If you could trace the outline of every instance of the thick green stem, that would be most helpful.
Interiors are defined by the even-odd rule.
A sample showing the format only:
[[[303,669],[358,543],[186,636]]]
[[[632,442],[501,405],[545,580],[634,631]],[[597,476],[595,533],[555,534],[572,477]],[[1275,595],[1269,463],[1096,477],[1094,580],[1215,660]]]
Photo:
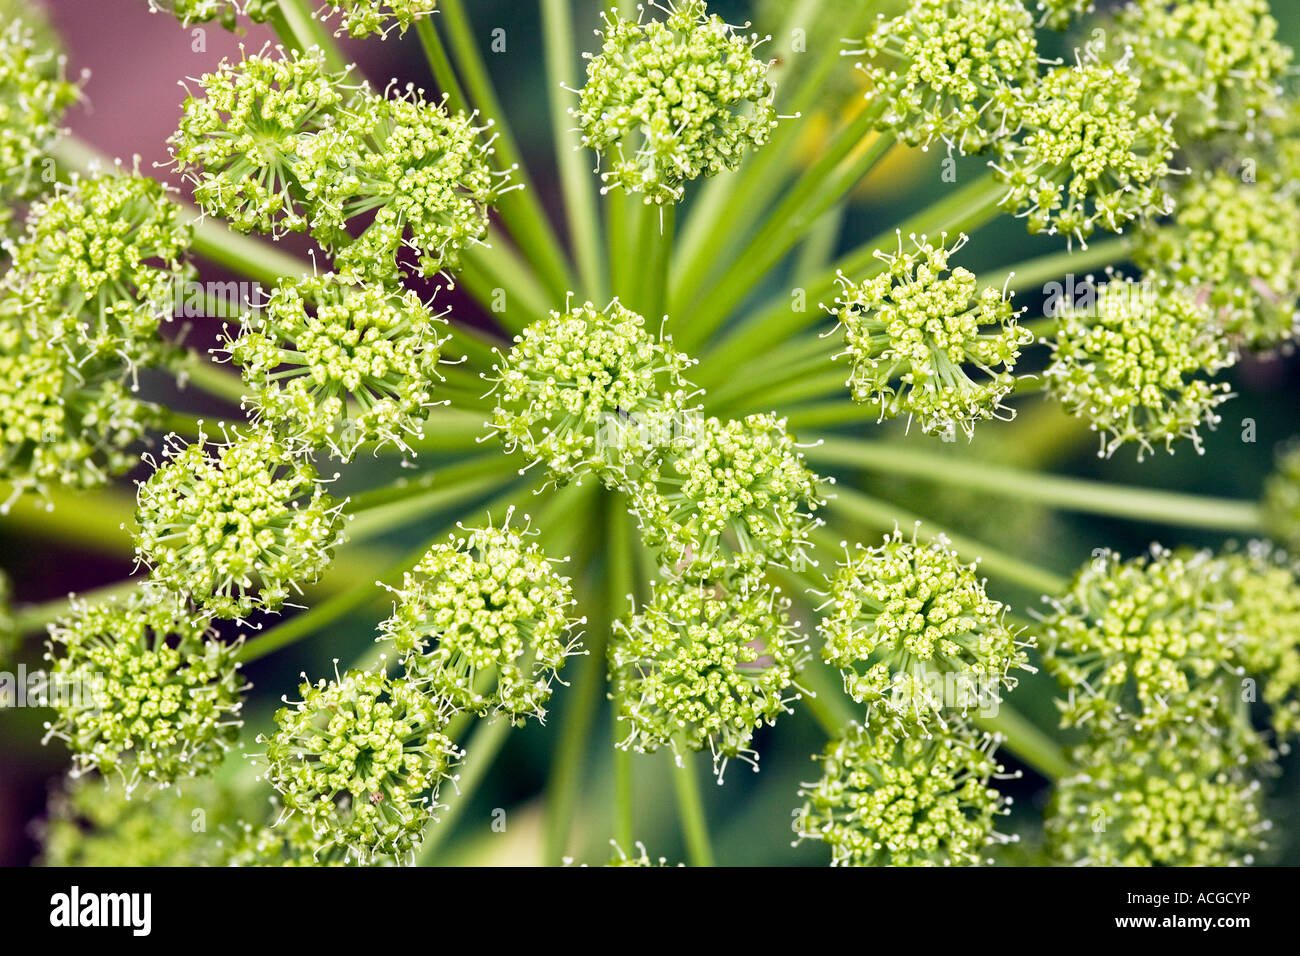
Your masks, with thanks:
[[[625,512],[621,514],[611,507],[611,520],[607,554],[609,565],[607,588],[608,616],[611,622],[619,618],[625,611],[631,598],[634,585],[632,562],[632,538],[631,517]],[[632,754],[626,750],[615,746],[613,755],[614,825],[614,839],[623,850],[630,852],[633,846],[635,830],[634,784]],[[620,733],[618,717],[619,705],[616,699],[611,709],[611,730],[613,742],[617,744]]]
[[[593,177],[587,166],[568,111],[564,105],[563,90],[574,86],[575,47],[573,31],[573,10],[569,0],[540,0],[547,69],[552,130],[566,211],[569,237],[575,253],[584,295],[600,302],[609,297],[602,253],[601,223],[597,213]]]
[[[1133,248],[1133,240],[1124,236],[1098,241],[1078,250],[1057,252],[1021,262],[994,273],[980,276],[982,283],[996,288],[1005,285],[1010,291],[1021,291],[1042,287],[1047,283],[1069,275],[1082,276],[1094,269],[1126,261]]]
[[[198,390],[210,396],[240,407],[247,390],[240,375],[214,363],[199,353],[190,353],[178,368],[178,380],[191,385]]]
[[[465,745],[466,756],[463,768],[456,777],[455,792],[447,798],[447,807],[429,825],[424,842],[416,857],[416,865],[428,865],[454,829],[457,822],[502,750],[512,728],[510,721],[502,717],[487,721],[480,721]]]
[[[908,476],[1072,511],[1219,531],[1251,533],[1263,531],[1259,506],[1253,502],[1195,495],[1058,476],[965,459],[958,463],[950,456],[898,444],[888,444],[805,435],[808,440],[819,442],[804,453],[813,462],[860,467],[883,473]]]
[[[682,766],[673,768],[670,772],[673,780],[680,822],[690,864],[697,867],[713,867],[713,856],[695,762],[691,753],[682,758]]]
[[[304,0],[280,0],[271,11],[270,23],[286,47],[304,51],[314,46],[320,48],[331,70],[341,71],[349,64],[333,38],[314,17]]]

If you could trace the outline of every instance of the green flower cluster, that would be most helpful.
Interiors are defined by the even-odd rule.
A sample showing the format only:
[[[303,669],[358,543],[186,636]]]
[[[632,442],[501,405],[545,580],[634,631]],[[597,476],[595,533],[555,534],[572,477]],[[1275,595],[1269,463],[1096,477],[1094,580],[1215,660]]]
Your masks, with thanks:
[[[1101,439],[1100,455],[1108,456],[1127,442],[1139,445],[1139,459],[1159,443],[1170,451],[1177,438],[1188,438],[1200,453],[1199,425],[1213,427],[1221,420],[1215,409],[1231,396],[1229,384],[1206,381],[1203,375],[1213,375],[1237,361],[1205,309],[1184,287],[1154,282],[1112,279],[1098,288],[1092,301],[1083,306],[1066,305],[1060,317],[1052,347],[1052,359],[1044,374],[1048,389],[1070,413],[1087,421]]]
[[[140,782],[168,786],[183,777],[208,775],[222,760],[237,737],[244,684],[238,672],[237,645],[216,639],[206,616],[196,613],[177,596],[146,585],[122,600],[112,598],[98,604],[73,603],[71,614],[51,626],[48,658],[52,663],[50,696],[58,718],[49,725],[48,735],[66,740],[79,774],[92,769],[120,775],[130,791]]]
[[[300,816],[310,827],[317,845],[325,852],[343,851],[350,860],[368,864],[378,857],[410,858],[436,805],[437,790],[463,755],[444,732],[450,713],[444,703],[423,693],[414,683],[375,672],[352,670],[329,682],[305,683],[299,688],[304,700],[276,711],[276,731],[258,738],[266,747],[266,777],[280,795],[287,814]]]
[[[950,248],[913,237],[914,250],[904,252],[900,233],[898,253],[875,252],[886,267],[877,275],[857,284],[841,274],[842,290],[832,310],[844,332],[847,354],[853,366],[847,384],[855,401],[880,404],[880,419],[906,415],[917,420],[925,433],[951,437],[959,427],[970,438],[976,422],[1014,414],[1001,402],[1015,385],[1014,369],[1022,347],[1033,340],[1032,334],[1016,325],[1016,314],[1004,292],[988,287],[978,291],[975,274],[960,266],[950,269],[949,258],[965,244],[965,234]]]
[[[861,47],[846,50],[846,54],[865,58],[858,65],[871,82],[870,99],[884,104],[878,126],[895,131],[905,143],[926,147],[937,138],[963,153],[982,151],[1016,130],[1019,90],[1037,81],[1038,54],[1031,16],[1019,0],[916,0],[899,16],[887,20],[883,13]]]
[[[171,140],[174,162],[194,183],[195,200],[207,213],[227,219],[234,229],[274,233],[308,231],[336,256],[337,271],[376,280],[393,280],[400,276],[398,256],[408,248],[416,259],[410,266],[423,277],[456,267],[460,252],[486,235],[489,205],[500,192],[499,178],[489,170],[489,153],[470,117],[449,114],[441,104],[423,102],[414,90],[397,97],[382,96],[329,70],[319,49],[302,53],[258,53],[235,63],[227,61],[199,80],[204,96],[188,95],[179,127]],[[367,223],[357,236],[348,231],[358,220]]]
[[[818,624],[823,640],[822,658],[842,672],[846,692],[857,702],[881,706],[919,724],[939,708],[977,706],[1017,684],[1010,671],[1029,668],[1025,646],[1004,622],[1005,606],[989,598],[974,565],[963,565],[944,537],[921,545],[896,530],[878,547],[853,549],[830,581]],[[953,685],[955,700],[946,700],[945,682]]]
[[[1143,268],[1189,288],[1189,293],[1208,308],[1220,333],[1250,349],[1265,350],[1290,343],[1300,331],[1300,204],[1296,200],[1294,184],[1271,176],[1255,183],[1223,171],[1195,177],[1179,194],[1179,204],[1171,221],[1142,230],[1134,258]]]
[[[433,13],[437,6],[437,0],[327,0],[327,4],[341,15],[341,31],[345,31],[352,37],[363,37],[373,34],[385,35],[396,26],[402,34],[416,21]]]
[[[799,791],[806,801],[796,818],[798,838],[822,841],[831,848],[833,866],[938,866],[977,865],[986,862],[986,848],[999,838],[994,829],[998,817],[1008,812],[1008,800],[989,784],[989,779],[1003,771],[992,755],[992,736],[948,733],[929,736],[909,732],[878,710],[872,710],[865,724],[850,723],[841,737],[831,742],[820,759],[822,778]]]
[[[65,79],[63,58],[39,13],[20,0],[2,0],[0,10],[6,23],[0,30],[0,237],[12,233],[13,206],[33,199],[46,190],[53,161],[45,155],[58,134],[64,111],[78,99],[79,89]]]
[[[45,495],[51,487],[88,488],[100,486],[139,462],[131,449],[155,421],[158,409],[134,397],[141,368],[170,365],[179,351],[160,335],[160,325],[171,318],[175,288],[194,274],[184,258],[193,230],[167,188],[155,180],[119,169],[75,179],[32,207],[25,235],[10,247],[13,264],[0,283],[0,475],[11,484],[14,498],[28,490]]]
[[[497,432],[507,453],[517,451],[545,465],[554,481],[561,484],[591,474],[610,487],[625,485],[644,458],[674,436],[668,430],[683,419],[694,391],[683,376],[693,361],[673,350],[671,338],[655,337],[646,331],[644,318],[614,301],[601,311],[589,302],[532,324],[517,336],[508,355],[501,355],[488,380],[495,382],[496,405],[487,426]]]
[[[588,56],[587,81],[574,114],[581,128],[583,145],[607,159],[601,177],[607,187],[643,195],[646,203],[670,205],[681,200],[688,182],[736,167],[747,151],[765,145],[777,124],[772,83],[767,78],[769,64],[754,57],[759,38],[743,36],[717,16],[709,14],[704,0],[679,0],[665,8],[666,20],[627,21],[612,12],[605,13],[601,53]]]
[[[714,576],[679,575],[654,583],[646,605],[628,619],[616,622],[609,657],[612,694],[629,731],[619,746],[647,753],[668,745],[680,762],[682,749],[701,750],[708,746],[720,778],[729,759],[740,758],[757,766],[750,746],[755,729],[772,724],[800,696],[794,679],[807,654],[789,616],[789,600],[757,576],[725,570]]]
[[[392,644],[410,682],[456,707],[483,715],[501,713],[520,725],[530,716],[544,718],[554,682],[569,656],[577,653],[578,640],[570,635],[575,624],[569,613],[575,602],[569,581],[556,572],[551,561],[525,531],[485,527],[431,548],[397,589],[395,613],[381,625],[381,641]]]
[[[1002,204],[1026,218],[1031,233],[1061,234],[1085,242],[1098,226],[1116,233],[1131,223],[1170,212],[1173,201],[1164,188],[1175,144],[1168,122],[1141,108],[1139,77],[1123,62],[1111,64],[1085,57],[1075,65],[1054,68],[1023,93],[1018,113],[1019,135],[1000,143],[995,170],[1009,188]]]
[[[315,468],[264,432],[255,432],[213,447],[205,436],[186,446],[172,439],[164,453],[165,459],[148,479],[139,483],[135,537],[137,559],[151,568],[153,580],[191,599],[216,617],[242,619],[256,609],[277,611],[301,584],[314,582],[331,560],[334,547],[343,539],[341,506],[322,490]]]
[[[414,291],[369,284],[331,273],[280,283],[264,306],[244,317],[239,337],[227,340],[226,349],[233,364],[240,367],[259,421],[291,444],[328,448],[331,454],[347,462],[363,444],[371,441],[409,451],[408,437],[420,437],[431,406],[442,342],[438,337],[438,320]]]

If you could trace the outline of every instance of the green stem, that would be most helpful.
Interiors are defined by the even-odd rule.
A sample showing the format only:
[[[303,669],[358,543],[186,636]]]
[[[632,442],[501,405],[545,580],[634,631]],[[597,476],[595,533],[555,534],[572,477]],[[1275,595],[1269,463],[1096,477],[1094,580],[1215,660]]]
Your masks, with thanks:
[[[280,0],[271,11],[270,23],[283,43],[290,48],[304,51],[314,46],[321,50],[330,69],[334,71],[341,71],[349,65],[333,38],[313,16],[304,0]]]
[[[957,463],[952,457],[899,444],[886,444],[808,435],[807,439],[818,443],[804,451],[810,462],[860,467],[883,473],[918,478],[1009,498],[1079,512],[1226,532],[1255,533],[1263,530],[1259,507],[1253,502],[1196,495],[1050,475],[967,459]]]
[[[827,510],[858,521],[878,531],[889,532],[898,527],[916,526],[918,540],[931,540],[942,534],[946,536],[951,546],[965,561],[979,561],[981,570],[1035,593],[1047,595],[1059,594],[1065,590],[1068,582],[1061,576],[969,537],[947,531],[895,505],[880,501],[839,484],[827,506]]]
[[[540,0],[542,23],[545,48],[552,130],[566,211],[569,237],[575,252],[584,295],[601,303],[609,297],[602,254],[601,223],[597,214],[593,177],[585,163],[581,145],[572,130],[573,124],[562,98],[562,88],[572,88],[574,81],[575,47],[573,31],[573,12],[569,0]]]
[[[435,858],[438,850],[453,831],[457,822],[502,750],[512,728],[510,721],[502,717],[487,721],[480,721],[465,745],[466,756],[464,766],[456,778],[455,794],[447,798],[447,807],[436,820],[431,821],[423,844],[417,854],[416,865],[425,866]]]
[[[178,380],[188,384],[210,396],[240,407],[248,391],[241,377],[215,364],[199,353],[191,352],[179,367]]]
[[[1015,709],[1004,702],[999,704],[996,715],[971,714],[972,721],[980,728],[1001,738],[1007,750],[1050,781],[1056,781],[1069,776],[1072,772],[1072,768],[1059,745]]]
[[[525,187],[506,192],[497,203],[498,209],[525,256],[533,265],[555,302],[562,302],[574,286],[570,266],[562,252],[558,239],[546,218],[522,161],[522,155],[515,141],[480,53],[462,0],[442,0],[440,21],[446,31],[466,88],[475,105],[495,124],[492,131],[496,136],[494,151],[499,169],[511,171],[516,181]]]
[[[670,771],[673,781],[680,822],[690,864],[697,867],[713,867],[713,855],[699,785],[696,763],[691,753],[683,756],[682,765]]]
[[[440,37],[429,18],[425,17],[416,21],[416,31],[426,58],[440,91],[447,97],[446,104],[450,111],[465,113],[470,111],[465,95]]]
[[[1125,261],[1133,250],[1134,241],[1126,235],[1095,242],[1086,247],[1071,251],[1062,251],[1034,258],[981,277],[983,284],[999,288],[1005,283],[1008,290],[1019,291],[1042,287],[1047,283],[1072,274],[1081,277],[1094,269]]]
[[[634,586],[631,549],[632,533],[630,516],[611,508],[611,521],[607,552],[609,567],[607,582],[608,616],[611,622],[621,617],[627,607]],[[614,839],[623,850],[630,852],[634,844],[635,824],[634,784],[632,753],[615,745],[613,753],[614,803]],[[613,741],[617,744],[620,734],[618,701],[614,700],[611,710],[611,730]]]

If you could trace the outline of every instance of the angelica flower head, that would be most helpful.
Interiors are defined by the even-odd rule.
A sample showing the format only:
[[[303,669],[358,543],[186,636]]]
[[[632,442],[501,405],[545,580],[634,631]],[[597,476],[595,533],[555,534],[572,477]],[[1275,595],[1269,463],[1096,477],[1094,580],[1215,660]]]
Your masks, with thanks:
[[[1236,341],[1252,349],[1263,350],[1292,342],[1300,330],[1300,209],[1291,184],[1268,179],[1253,184],[1222,170],[1192,180],[1180,193],[1179,205],[1171,222],[1142,230],[1134,257],[1141,266],[1183,285],[1214,314],[1216,323]]]
[[[78,773],[93,769],[121,775],[130,790],[142,781],[167,786],[184,777],[207,775],[220,763],[237,736],[245,684],[238,672],[237,645],[216,639],[204,614],[196,614],[181,597],[146,584],[123,599],[111,598],[94,605],[74,600],[70,615],[51,625],[48,658],[52,663],[53,704],[58,714],[46,736],[66,740]]]
[[[10,484],[10,496],[0,507],[2,513],[23,493],[33,492],[46,498],[53,488],[87,489],[101,486],[140,462],[134,447],[158,418],[158,408],[136,398],[117,358],[91,359],[68,354],[61,341],[50,341],[51,332],[27,316],[14,316],[13,309],[22,305],[17,296],[0,299],[0,478]]]
[[[1280,448],[1276,457],[1272,474],[1266,479],[1261,501],[1262,525],[1269,535],[1280,542],[1293,553],[1300,554],[1300,441],[1293,440]]]
[[[1213,428],[1220,420],[1216,408],[1231,396],[1229,385],[1205,380],[1237,360],[1203,307],[1184,289],[1170,284],[1113,279],[1098,287],[1093,304],[1078,308],[1067,306],[1061,315],[1052,347],[1052,359],[1044,374],[1048,389],[1071,414],[1087,420],[1101,438],[1100,454],[1107,456],[1130,441],[1139,445],[1139,458],[1161,443],[1171,452],[1177,439],[1188,438],[1199,453],[1202,449],[1198,428],[1203,424]]]
[[[1253,140],[1259,127],[1280,110],[1283,88],[1291,68],[1292,51],[1276,38],[1278,23],[1269,13],[1268,0],[1185,0],[1176,4],[1163,0],[1134,0],[1120,11],[1118,44],[1131,50],[1134,68],[1141,78],[1141,105],[1171,119],[1173,132],[1181,150],[1197,153],[1227,136],[1230,149]]]
[[[315,135],[335,122],[356,87],[348,85],[346,73],[331,72],[319,48],[288,53],[279,48],[245,56],[236,63],[224,58],[215,70],[197,79],[203,95],[188,94],[178,129],[169,140],[175,166],[193,183],[194,200],[207,214],[222,218],[237,231],[277,234],[307,231],[312,218],[303,184],[320,172],[318,158],[305,155]]]
[[[753,762],[752,737],[758,727],[772,725],[799,695],[795,678],[806,656],[801,639],[788,617],[789,602],[779,590],[746,573],[717,569],[708,578],[687,574],[656,581],[646,604],[629,618],[616,621],[609,655],[610,673],[620,724],[626,735],[619,746],[649,753],[667,745],[680,757],[681,750],[710,750],[720,775],[731,757]]]
[[[63,55],[52,44],[54,37],[27,3],[5,0],[0,7],[7,22],[0,30],[0,236],[9,231],[13,205],[30,200],[42,190],[43,158],[59,132],[64,111],[80,96],[77,87],[65,79]]]
[[[1164,187],[1175,145],[1168,123],[1139,108],[1139,80],[1124,61],[1104,64],[1089,56],[1072,65],[1054,68],[1032,85],[1023,89],[1018,115],[1020,134],[999,144],[1000,156],[993,167],[1009,189],[1002,203],[1026,219],[1031,233],[1061,234],[1085,242],[1098,226],[1117,233],[1130,223],[1170,212],[1173,202]]]
[[[544,717],[554,682],[569,656],[579,652],[571,610],[576,602],[568,579],[560,575],[528,531],[489,527],[469,530],[464,537],[452,537],[447,544],[435,545],[404,578],[392,616],[381,625],[382,641],[392,642],[410,680],[461,709],[483,714],[502,713],[521,725],[528,716]]]
[[[1217,866],[1249,864],[1264,845],[1263,837],[1269,826],[1262,813],[1262,787],[1217,740],[1191,725],[1174,732],[1105,735],[1074,749],[1071,756],[1078,771],[1060,782],[1046,817],[1049,846],[1056,861],[1076,865],[1115,866]]]
[[[683,376],[693,361],[673,350],[671,339],[647,332],[644,319],[615,300],[602,311],[589,302],[533,323],[517,336],[513,348],[498,360],[489,379],[495,383],[496,406],[487,425],[498,433],[507,451],[519,451],[544,465],[559,484],[591,473],[608,484],[626,484],[629,474],[656,448],[676,436],[662,433],[681,421],[693,390]]]
[[[808,533],[819,521],[812,515],[820,505],[819,479],[807,465],[783,419],[759,413],[741,420],[689,417],[685,431],[670,446],[653,456],[632,487],[633,506],[647,545],[664,550],[668,563],[707,563],[731,549],[737,553],[732,560],[750,567],[796,563],[806,558]]]
[[[215,446],[203,435],[187,446],[172,437],[164,453],[164,459],[149,478],[139,483],[135,537],[137,559],[151,568],[152,579],[175,591],[190,595],[196,603],[217,617],[242,619],[256,609],[278,610],[301,584],[314,582],[331,560],[334,547],[343,539],[341,507],[322,488],[315,469],[265,432],[255,432]]]
[[[667,13],[666,20],[623,20],[612,11],[604,14],[601,53],[588,56],[587,81],[574,114],[580,126],[584,145],[603,157],[601,176],[606,187],[643,195],[645,202],[668,206],[682,199],[687,182],[737,167],[746,152],[766,144],[775,126],[774,87],[768,79],[769,64],[753,55],[761,40],[755,35],[745,36],[708,11],[704,0],[676,0],[665,6],[652,4]],[[646,7],[638,5],[643,18]]]
[[[856,701],[893,709],[911,718],[924,719],[926,710],[944,704],[931,693],[933,675],[956,675],[965,680],[970,704],[980,695],[1000,696],[1001,688],[1013,688],[1017,681],[1010,671],[1029,668],[1025,646],[1004,620],[1005,606],[988,597],[975,565],[964,565],[944,537],[923,544],[896,529],[876,548],[855,547],[830,581],[818,627],[824,641],[822,658],[842,671],[846,691]]]
[[[346,278],[330,273],[280,283],[264,306],[243,319],[241,335],[226,342],[232,363],[240,367],[259,421],[295,445],[327,448],[336,457],[349,461],[363,443],[376,442],[409,451],[408,437],[419,437],[432,405],[440,355],[439,321],[415,292]]]
[[[436,10],[438,0],[327,0],[328,4],[341,16],[340,32],[345,31],[352,37],[363,37],[373,34],[385,35],[396,26],[404,34],[409,27],[418,20],[431,14]]]
[[[93,359],[124,360],[128,366],[158,364],[168,356],[169,348],[159,335],[160,324],[172,317],[176,286],[195,274],[184,259],[192,237],[192,224],[168,187],[149,177],[117,168],[74,179],[32,206],[25,235],[12,249],[12,270],[4,279],[32,318],[42,323],[42,333],[82,365]]]
[[[857,284],[840,274],[841,292],[833,308],[845,335],[847,355],[852,364],[848,385],[856,402],[879,403],[881,419],[904,414],[917,420],[925,433],[951,436],[959,428],[970,438],[976,422],[1011,413],[1001,402],[1016,384],[1013,372],[1022,346],[1032,341],[1032,334],[1016,325],[1017,314],[1004,292],[988,287],[977,291],[976,276],[962,266],[950,268],[949,258],[967,242],[964,234],[949,248],[944,237],[936,247],[924,237],[912,237],[913,250],[903,251],[901,232],[897,254],[875,253],[887,267],[876,276]]]
[[[265,777],[280,795],[286,815],[301,815],[314,832],[318,848],[341,850],[364,864],[383,854],[407,860],[412,855],[433,812],[439,788],[463,755],[443,732],[450,712],[445,702],[425,694],[410,681],[393,679],[380,672],[351,670],[332,681],[304,682],[299,691],[304,699],[275,712],[276,731],[258,738],[265,746]]]
[[[1221,728],[1236,726],[1235,706],[1240,670],[1236,660],[1241,641],[1239,624],[1229,617],[1230,604],[1218,585],[1219,570],[1209,552],[1174,553],[1154,545],[1149,554],[1125,561],[1105,550],[1078,572],[1065,594],[1051,601],[1051,613],[1044,618],[1042,647],[1046,666],[1067,693],[1059,703],[1065,724],[1138,735],[1196,722]]]
[[[795,819],[800,840],[818,840],[830,846],[832,866],[964,866],[985,863],[986,848],[1003,838],[995,832],[996,818],[1006,813],[1008,801],[988,782],[1003,771],[993,755],[996,739],[954,722],[944,732],[931,735],[907,727],[872,707],[864,724],[851,722],[840,737],[830,743],[820,758],[822,777],[799,790],[806,802]]]
[[[1226,618],[1240,626],[1241,641],[1236,653],[1244,671],[1242,699],[1261,699],[1268,707],[1269,723],[1284,749],[1288,738],[1300,732],[1300,580],[1296,566],[1286,555],[1265,542],[1255,541],[1241,549],[1229,551],[1219,556],[1216,592],[1226,609]]]
[[[1015,88],[1032,84],[1037,79],[1038,57],[1031,16],[1018,0],[918,0],[899,16],[889,20],[882,14],[861,47],[845,52],[865,57],[859,66],[872,83],[871,98],[884,104],[879,123],[882,128],[893,129],[906,144],[926,146],[937,138],[964,153],[980,151],[1014,130]]]

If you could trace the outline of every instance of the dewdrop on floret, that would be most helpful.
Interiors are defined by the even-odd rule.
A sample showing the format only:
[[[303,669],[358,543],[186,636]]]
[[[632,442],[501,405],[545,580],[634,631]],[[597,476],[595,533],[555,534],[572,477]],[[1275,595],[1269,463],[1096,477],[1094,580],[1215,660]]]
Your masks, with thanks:
[[[946,235],[936,247],[925,238],[912,238],[914,249],[904,252],[900,232],[898,253],[875,252],[885,266],[878,275],[857,284],[841,274],[841,291],[832,307],[846,338],[845,354],[852,364],[848,385],[855,401],[879,405],[881,419],[903,415],[918,422],[925,433],[950,437],[959,429],[970,438],[977,421],[1014,416],[1003,400],[1015,386],[1014,370],[1022,347],[1032,341],[1032,334],[1017,325],[1017,314],[1004,291],[991,288],[978,289],[975,275],[963,267],[949,267],[949,258],[967,242],[964,234],[950,247],[945,246]]]

